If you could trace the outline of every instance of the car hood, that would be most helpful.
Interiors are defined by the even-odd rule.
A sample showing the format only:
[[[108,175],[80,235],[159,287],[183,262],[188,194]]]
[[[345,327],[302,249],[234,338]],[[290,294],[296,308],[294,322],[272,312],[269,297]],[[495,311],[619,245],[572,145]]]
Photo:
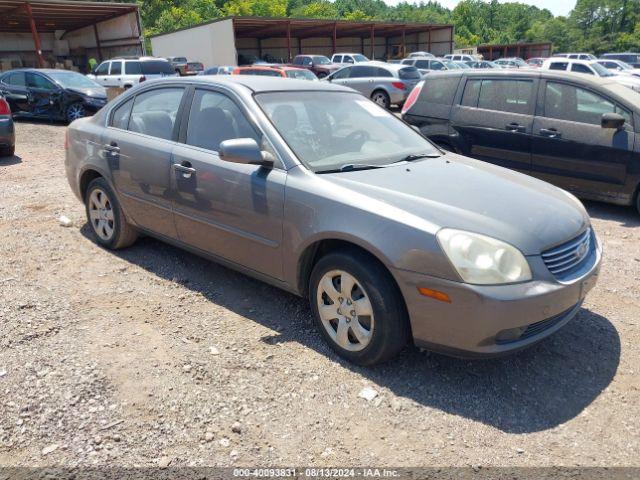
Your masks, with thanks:
[[[76,93],[86,96],[94,98],[107,98],[106,89],[102,87],[96,86],[97,87],[77,88],[67,88],[67,90]]]
[[[609,78],[623,85],[633,87],[640,87],[640,78],[633,75],[624,75],[618,74]]]
[[[537,255],[549,248],[574,238],[589,224],[589,218],[583,206],[576,198],[564,191],[547,183],[516,172],[454,154],[448,154],[439,158],[425,160],[384,168],[320,175],[326,180],[345,189],[342,193],[349,199],[349,192],[356,192],[393,207],[396,220],[414,224],[416,218],[425,220],[437,230],[444,227],[454,228],[484,234],[516,246],[526,255]]]

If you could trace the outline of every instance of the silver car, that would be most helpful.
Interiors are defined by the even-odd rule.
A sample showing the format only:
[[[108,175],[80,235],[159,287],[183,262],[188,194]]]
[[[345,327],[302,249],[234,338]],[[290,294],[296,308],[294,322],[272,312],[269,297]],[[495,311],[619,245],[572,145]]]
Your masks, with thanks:
[[[353,88],[379,105],[387,109],[393,104],[401,106],[405,101],[411,91],[421,79],[421,75],[416,67],[399,64],[391,64],[376,61],[358,64],[340,69],[327,77],[326,81]]]
[[[407,343],[464,356],[496,355],[524,348],[555,332],[575,316],[598,275],[602,251],[584,208],[575,197],[542,181],[483,162],[442,151],[394,115],[350,89],[328,83],[252,76],[207,76],[143,82],[111,102],[93,117],[72,122],[67,133],[66,171],[71,188],[85,205],[90,228],[99,245],[116,250],[131,245],[140,233],[157,237],[309,299],[318,329],[333,349],[346,359],[366,366],[395,356]]]

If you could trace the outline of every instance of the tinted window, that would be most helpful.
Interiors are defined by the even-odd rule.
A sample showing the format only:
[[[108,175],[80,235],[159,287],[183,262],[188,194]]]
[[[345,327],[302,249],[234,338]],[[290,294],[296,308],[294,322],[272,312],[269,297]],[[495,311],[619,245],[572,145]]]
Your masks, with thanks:
[[[353,67],[348,67],[339,70],[333,74],[331,78],[334,79],[343,79],[348,78]]]
[[[10,74],[3,79],[4,83],[15,86],[26,86],[26,76],[24,72],[17,72]]]
[[[235,103],[225,95],[215,92],[200,90],[196,90],[190,112],[186,143],[195,146],[218,152],[220,143],[225,140],[240,138],[254,138],[260,145],[260,137]]]
[[[298,65],[302,65],[303,63],[303,58],[301,57],[295,57],[293,61],[293,64]]]
[[[333,57],[333,62],[337,63],[341,63],[342,61],[342,57],[341,55],[337,55]]]
[[[483,80],[480,89],[478,104],[478,108],[499,111],[523,114],[529,114],[529,104],[534,84],[530,81],[502,80]]]
[[[481,83],[481,80],[468,80],[465,86],[465,89],[461,101],[461,105],[464,106],[476,108],[478,105],[478,100]]]
[[[168,74],[170,75],[175,74],[173,68],[169,62],[165,61],[157,60],[147,61],[141,62],[142,73],[146,75],[161,74]]]
[[[545,96],[545,116],[551,118],[595,125],[600,125],[603,113],[617,113],[623,116],[627,122],[631,124],[631,115],[629,112],[605,98],[590,91],[569,85],[553,82],[548,82],[546,87]]]
[[[568,66],[568,62],[552,62],[549,67],[550,70],[566,70]]]
[[[142,133],[156,137],[171,140],[176,118],[183,92],[183,88],[162,88],[143,93],[136,96],[128,128],[130,131]]]
[[[351,63],[351,64],[355,63],[354,59],[350,56],[344,56],[344,62],[347,63]]]
[[[27,82],[28,87],[41,89],[48,90],[55,90],[56,88],[55,84],[46,78],[44,76],[28,72],[27,72],[26,76]]]
[[[420,97],[420,101],[433,104],[450,105],[453,101],[458,85],[458,78],[435,78],[429,79],[428,76]]]
[[[109,62],[105,62],[101,64],[100,64],[95,71],[95,75],[106,75],[108,74],[109,66]]]
[[[428,69],[429,67],[429,61],[427,60],[417,60],[414,65],[416,68],[423,69]]]
[[[594,75],[593,71],[591,71],[591,69],[585,65],[579,64],[573,64],[571,68],[571,72],[583,73],[587,74]]]
[[[430,69],[433,70],[444,70],[445,68],[444,64],[442,62],[436,61],[431,61],[430,64]]]
[[[114,110],[113,114],[111,119],[110,126],[121,129],[126,130],[128,126],[131,110],[133,103],[133,98],[132,98]]]
[[[312,64],[312,61],[310,57],[304,57],[302,60],[302,65],[304,65],[308,66]]]
[[[133,61],[131,62],[125,62],[125,74],[132,75],[138,75],[142,74],[142,69],[139,61]]]
[[[355,78],[372,77],[376,76],[377,70],[375,67],[367,66],[354,66],[351,70],[350,78]]]
[[[111,63],[110,75],[120,75],[121,73],[122,66],[122,62],[118,61],[115,61]]]
[[[381,77],[393,77],[393,75],[391,72],[384,68],[380,68],[380,67],[376,69],[377,71],[376,76]]]
[[[406,67],[399,70],[399,78],[402,79],[412,80],[413,79],[420,79],[421,75],[419,71],[414,67]]]
[[[405,65],[412,65],[414,62],[414,60],[408,59],[403,59],[401,63]]]

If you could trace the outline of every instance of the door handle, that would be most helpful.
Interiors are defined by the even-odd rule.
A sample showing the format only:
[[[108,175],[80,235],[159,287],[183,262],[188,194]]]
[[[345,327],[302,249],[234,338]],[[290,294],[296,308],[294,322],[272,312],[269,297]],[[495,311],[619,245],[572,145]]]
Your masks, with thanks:
[[[524,133],[526,131],[526,127],[524,126],[514,122],[507,125],[506,125],[505,129],[508,131]]]
[[[113,142],[110,144],[103,145],[103,147],[106,151],[114,153],[119,153],[120,151],[120,149],[115,142]]]
[[[189,178],[191,175],[196,173],[196,169],[190,166],[189,162],[184,162],[184,164],[173,164],[173,168],[177,171],[182,173],[185,178]]]
[[[551,128],[547,129],[543,128],[539,131],[540,135],[545,136],[549,138],[560,138],[562,135],[555,128]]]

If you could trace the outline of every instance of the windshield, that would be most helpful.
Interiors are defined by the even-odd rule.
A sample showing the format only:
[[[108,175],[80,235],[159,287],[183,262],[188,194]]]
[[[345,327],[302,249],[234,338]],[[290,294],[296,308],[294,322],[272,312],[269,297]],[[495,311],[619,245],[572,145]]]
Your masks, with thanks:
[[[318,80],[315,74],[309,70],[302,69],[286,70],[286,75],[288,78],[308,80]]]
[[[186,57],[174,57],[173,61],[177,63],[186,63],[187,61]]]
[[[368,62],[369,60],[368,58],[363,55],[359,54],[355,54],[357,55],[353,55],[355,62]]]
[[[48,72],[48,75],[66,88],[103,88],[99,84],[81,74],[70,71],[59,71],[55,72]]]
[[[325,56],[313,56],[312,59],[313,63],[317,65],[321,65],[330,64],[331,62],[329,58]]]
[[[615,76],[615,74],[610,71],[606,68],[600,64],[596,62],[595,62],[591,64],[591,67],[596,71],[597,75],[601,76],[602,77],[608,77]]]
[[[315,172],[338,169],[347,164],[385,165],[402,160],[409,155],[422,154],[439,155],[438,150],[422,136],[385,109],[354,93],[319,91],[299,91],[293,95],[289,92],[270,92],[256,95],[256,100],[284,139],[302,163]]]

